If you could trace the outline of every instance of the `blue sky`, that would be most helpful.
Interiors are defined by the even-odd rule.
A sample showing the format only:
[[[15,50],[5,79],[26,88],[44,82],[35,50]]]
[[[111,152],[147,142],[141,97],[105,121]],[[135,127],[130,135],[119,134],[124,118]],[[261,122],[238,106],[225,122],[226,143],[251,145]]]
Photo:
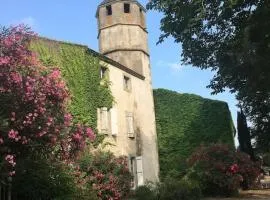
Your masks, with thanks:
[[[2,8],[0,14],[0,25],[6,25],[22,23],[28,24],[40,35],[54,39],[61,40],[88,45],[91,49],[98,50],[97,29],[97,25],[95,15],[97,6],[102,0],[48,0],[44,1],[30,0],[0,0],[0,4]],[[173,39],[169,38],[162,44],[156,45],[160,34],[159,25],[162,14],[157,12],[149,11],[147,16],[147,20],[149,35],[149,44],[151,56],[151,60],[153,83],[153,88],[164,88],[184,93],[194,93],[207,98],[225,101],[228,103],[235,123],[236,122],[237,102],[232,94],[227,92],[217,95],[211,96],[211,90],[206,88],[213,74],[211,71],[204,71],[188,66],[182,66],[180,61],[181,59],[181,45],[174,43]],[[147,0],[139,0],[144,5],[149,1]]]

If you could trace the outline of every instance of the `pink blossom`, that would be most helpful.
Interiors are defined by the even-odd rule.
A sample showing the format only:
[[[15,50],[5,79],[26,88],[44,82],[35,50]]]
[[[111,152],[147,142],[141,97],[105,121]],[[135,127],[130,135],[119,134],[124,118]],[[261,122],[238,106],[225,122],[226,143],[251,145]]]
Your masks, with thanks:
[[[11,139],[16,139],[18,136],[18,131],[13,131],[15,130],[11,129],[8,134],[8,137]]]
[[[59,69],[55,69],[51,72],[50,77],[54,79],[59,79],[61,74],[60,70]]]
[[[3,137],[2,139],[0,136],[0,145],[4,143]]]
[[[67,126],[69,126],[72,120],[72,116],[69,112],[68,114],[65,114],[64,117],[64,124]]]
[[[86,128],[86,133],[87,137],[91,140],[89,141],[94,141],[96,137],[96,136],[91,128],[87,127],[89,128]]]
[[[22,78],[20,74],[16,72],[11,72],[10,77],[13,82],[14,80],[14,83],[18,84],[22,82]]]
[[[10,59],[10,58],[6,56],[4,57],[0,57],[0,65],[5,65],[9,63]]]
[[[16,119],[16,115],[15,112],[11,112],[11,116],[10,120],[13,121],[17,120]]]
[[[78,133],[76,133],[72,135],[73,140],[77,142],[80,142],[82,138],[82,135]]]
[[[229,171],[232,173],[237,173],[239,170],[239,166],[236,164],[232,164],[234,165],[230,166]]]
[[[15,171],[11,171],[10,173],[9,171],[9,176],[14,176],[15,175]]]
[[[5,159],[13,168],[16,164],[14,155],[8,154],[9,155],[6,155]]]

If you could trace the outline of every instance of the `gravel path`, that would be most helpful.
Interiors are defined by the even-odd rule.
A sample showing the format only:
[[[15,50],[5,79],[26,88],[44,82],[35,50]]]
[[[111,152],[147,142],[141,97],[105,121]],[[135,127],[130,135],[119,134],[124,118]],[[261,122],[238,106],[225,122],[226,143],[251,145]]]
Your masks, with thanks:
[[[249,190],[251,191],[247,191],[241,192],[240,196],[236,198],[206,198],[203,200],[246,200],[244,199],[251,200],[270,200],[270,190]]]

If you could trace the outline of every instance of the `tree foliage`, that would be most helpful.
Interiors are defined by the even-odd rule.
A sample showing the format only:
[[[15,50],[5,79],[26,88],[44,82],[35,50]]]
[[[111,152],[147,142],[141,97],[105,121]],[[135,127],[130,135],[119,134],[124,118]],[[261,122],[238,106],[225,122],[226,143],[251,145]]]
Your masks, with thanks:
[[[241,151],[249,155],[254,160],[255,160],[254,153],[251,143],[250,131],[248,128],[246,118],[242,110],[237,114],[237,124],[239,147],[240,151]]]
[[[229,0],[225,1],[209,0],[151,0],[148,5],[148,9],[155,9],[164,13],[164,17],[161,21],[161,29],[163,33],[160,38],[161,43],[167,36],[172,36],[176,42],[182,43],[183,50],[182,54],[184,63],[189,64],[202,69],[209,69],[217,72],[211,81],[208,87],[212,88],[214,94],[222,92],[228,87],[232,93],[237,93],[237,98],[242,106],[245,113],[253,123],[253,133],[257,138],[257,146],[265,150],[269,151],[270,139],[270,87],[270,62],[269,58],[270,52],[270,8],[268,0]]]

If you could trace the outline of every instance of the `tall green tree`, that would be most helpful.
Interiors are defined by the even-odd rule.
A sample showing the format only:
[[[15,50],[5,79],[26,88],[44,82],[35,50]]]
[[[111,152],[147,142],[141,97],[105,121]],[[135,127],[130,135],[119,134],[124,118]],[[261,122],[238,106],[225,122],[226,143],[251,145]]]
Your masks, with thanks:
[[[270,151],[270,71],[270,0],[166,0],[152,0],[147,4],[148,9],[152,9],[160,11],[164,13],[164,17],[161,21],[161,34],[159,42],[170,36],[174,38],[176,43],[182,43],[182,52],[183,62],[202,69],[209,69],[216,72],[208,87],[213,89],[213,94],[224,92],[227,87],[237,98],[242,106],[244,112],[253,125],[252,132],[256,137],[257,147],[264,151]]]
[[[250,155],[251,159],[254,160],[254,152],[251,143],[251,138],[249,129],[247,125],[247,122],[246,117],[241,108],[241,111],[237,113],[237,124],[239,147],[240,151],[241,151]]]

